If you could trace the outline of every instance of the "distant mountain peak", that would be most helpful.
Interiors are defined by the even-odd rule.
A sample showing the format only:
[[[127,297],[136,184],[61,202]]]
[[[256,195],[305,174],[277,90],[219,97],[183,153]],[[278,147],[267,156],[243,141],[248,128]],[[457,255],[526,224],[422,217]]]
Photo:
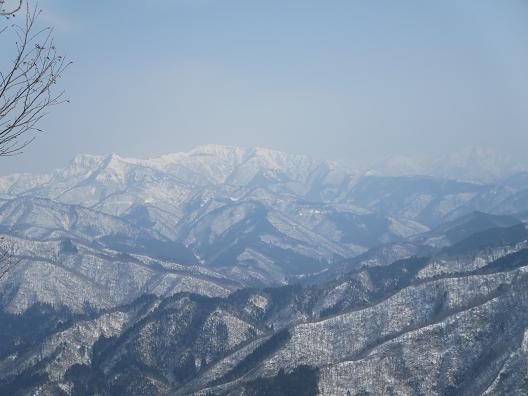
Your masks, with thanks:
[[[521,169],[521,165],[516,163],[512,158],[488,147],[475,146],[471,146],[464,149],[449,154],[436,159],[429,165],[429,172],[436,172],[437,176],[484,182],[489,182],[512,174]]]
[[[500,178],[505,177],[526,169],[523,165],[516,162],[508,156],[503,154],[492,148],[479,146],[471,146],[440,156],[427,158],[423,156],[405,156],[399,155],[390,157],[373,166],[369,172],[387,176],[420,175],[427,175],[445,178],[484,183],[494,181]]]
[[[187,152],[181,152],[186,153],[190,155],[202,154],[217,155],[222,155],[234,153],[244,153],[247,149],[238,146],[234,146],[215,144],[208,144],[206,145],[198,146],[192,149]]]
[[[75,165],[82,165],[88,163],[90,163],[99,162],[105,158],[104,156],[88,154],[79,154],[75,156],[74,156],[72,160],[71,159],[70,164]]]

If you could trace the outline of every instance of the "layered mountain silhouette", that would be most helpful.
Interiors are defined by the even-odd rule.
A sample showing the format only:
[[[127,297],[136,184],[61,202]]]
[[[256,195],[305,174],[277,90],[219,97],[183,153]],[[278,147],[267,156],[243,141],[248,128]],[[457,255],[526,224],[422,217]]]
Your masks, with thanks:
[[[526,173],[498,173],[486,181],[437,173],[392,176],[354,170],[342,164],[260,148],[249,149],[212,145],[148,160],[80,155],[64,168],[45,175],[15,175],[0,177],[0,229],[18,262],[0,282],[0,298],[2,321],[0,355],[0,393],[81,394],[163,394],[238,395],[281,394],[288,389],[299,394],[521,394],[528,384],[525,333],[528,325],[526,289],[528,188]]]

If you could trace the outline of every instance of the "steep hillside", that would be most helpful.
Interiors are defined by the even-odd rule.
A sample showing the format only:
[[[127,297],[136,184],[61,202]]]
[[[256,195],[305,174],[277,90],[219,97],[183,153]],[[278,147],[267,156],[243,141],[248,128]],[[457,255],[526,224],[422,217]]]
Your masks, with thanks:
[[[0,282],[0,337],[0,394],[99,395],[188,395],[343,394],[521,395],[527,386],[528,270],[528,239],[524,177],[521,173],[489,184],[420,176],[365,176],[339,164],[270,150],[207,146],[150,160],[127,159],[116,156],[78,156],[65,168],[43,176],[15,175],[0,178],[0,229],[4,248],[16,263]]]
[[[3,310],[20,313],[36,303],[48,303],[57,307],[64,306],[75,312],[82,312],[87,308],[93,309],[111,308],[133,300],[144,294],[171,295],[176,292],[191,291],[210,296],[226,296],[232,291],[242,287],[241,283],[201,266],[183,265],[172,261],[144,255],[93,247],[78,240],[62,239],[43,242],[17,238],[10,238],[14,249],[12,253],[17,263],[0,282],[0,302]]]
[[[379,389],[400,394],[516,394],[526,387],[526,332],[528,328],[528,241],[516,245],[485,249],[476,255],[404,259],[385,267],[365,268],[348,273],[338,279],[319,286],[240,290],[225,298],[213,298],[184,293],[165,298],[146,296],[119,308],[77,317],[49,309],[29,310],[24,314],[50,324],[42,330],[32,329],[24,331],[25,347],[13,354],[13,346],[7,346],[1,357],[2,376],[1,389],[9,390],[21,383],[45,393],[99,394],[234,394],[244,390],[250,394],[260,394],[258,388],[273,389],[278,385],[298,386],[301,377],[308,391],[325,395],[378,393]],[[9,324],[6,340],[20,327],[17,317],[4,314],[4,321]]]

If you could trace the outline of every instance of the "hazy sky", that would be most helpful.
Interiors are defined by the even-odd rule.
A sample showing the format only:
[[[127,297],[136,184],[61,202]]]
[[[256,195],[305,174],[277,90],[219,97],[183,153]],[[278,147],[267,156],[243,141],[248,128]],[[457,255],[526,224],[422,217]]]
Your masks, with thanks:
[[[22,156],[2,160],[0,172],[48,170],[65,164],[75,153],[117,153],[124,156],[150,157],[208,143],[267,147],[322,157],[366,162],[395,154],[425,153],[430,156],[470,145],[490,146],[520,158],[528,147],[528,0],[365,0],[361,1],[259,0],[108,0],[102,1],[40,0],[44,22],[55,26],[57,45],[74,63],[61,83],[72,102],[54,110],[44,124],[46,131]],[[4,66],[11,55],[4,42],[1,47],[0,66]]]

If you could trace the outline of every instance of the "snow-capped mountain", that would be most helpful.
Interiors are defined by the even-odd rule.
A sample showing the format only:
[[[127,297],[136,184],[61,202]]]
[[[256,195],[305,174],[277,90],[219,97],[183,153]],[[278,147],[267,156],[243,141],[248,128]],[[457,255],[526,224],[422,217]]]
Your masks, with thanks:
[[[527,167],[517,163],[511,158],[492,149],[481,147],[469,147],[464,150],[458,151],[439,158],[433,161],[429,168],[431,171],[436,169],[435,175],[440,177],[470,180],[476,180],[486,182],[491,182],[511,175],[514,173],[528,169]]]
[[[337,230],[329,237],[311,229],[320,226],[322,220],[314,220],[314,213],[321,217],[328,213],[335,217],[344,212],[361,216],[361,211],[354,207],[324,207],[324,202],[334,200],[348,189],[357,175],[330,162],[317,162],[307,157],[262,149],[246,149],[211,145],[190,151],[148,160],[126,159],[114,154],[106,157],[79,155],[65,168],[42,176],[18,175],[0,178],[1,192],[5,200],[1,215],[0,224],[6,232],[29,238],[56,238],[73,235],[91,242],[125,236],[132,241],[148,234],[148,238],[183,244],[192,248],[196,256],[210,259],[209,250],[214,248],[216,238],[229,238],[223,258],[206,263],[211,265],[234,266],[238,263],[255,263],[259,272],[284,274],[290,271],[278,264],[278,255],[292,252],[290,263],[315,261],[311,269],[326,265],[336,257],[344,258],[361,252],[371,244],[383,241],[375,238],[359,242],[350,237],[342,238]],[[399,229],[411,234],[416,226],[399,226],[397,219],[385,219],[385,229],[379,238],[399,238]]]
[[[524,222],[528,217],[528,173],[516,173],[492,183],[431,175],[385,176],[371,172],[363,174],[338,163],[264,149],[248,149],[212,145],[148,160],[106,156],[77,155],[66,167],[45,175],[15,175],[0,177],[0,231],[17,264],[0,281],[0,336],[0,394],[9,393],[62,395],[95,394],[267,395],[275,389],[293,389],[304,394],[391,394],[520,394],[526,383],[526,271],[528,235]],[[409,170],[413,163],[402,161]]]
[[[114,154],[107,156],[78,155],[64,168],[45,175],[15,175],[0,177],[0,231],[21,241],[51,243],[69,241],[98,250],[108,250],[171,261],[176,265],[198,265],[228,277],[240,286],[284,284],[291,278],[319,272],[382,244],[399,243],[430,230],[445,222],[476,211],[521,216],[528,208],[527,191],[522,173],[495,184],[466,182],[428,176],[405,176],[395,177],[363,175],[336,162],[314,160],[308,157],[259,148],[250,149],[210,145],[188,151],[145,160],[120,157]],[[34,301],[49,301],[36,295]],[[50,277],[43,282],[56,282]]]
[[[491,148],[474,146],[444,155],[430,158],[397,155],[372,165],[368,173],[372,175],[394,176],[413,175],[428,175],[443,178],[483,183],[495,182],[500,179],[528,170],[528,164],[519,162]]]

